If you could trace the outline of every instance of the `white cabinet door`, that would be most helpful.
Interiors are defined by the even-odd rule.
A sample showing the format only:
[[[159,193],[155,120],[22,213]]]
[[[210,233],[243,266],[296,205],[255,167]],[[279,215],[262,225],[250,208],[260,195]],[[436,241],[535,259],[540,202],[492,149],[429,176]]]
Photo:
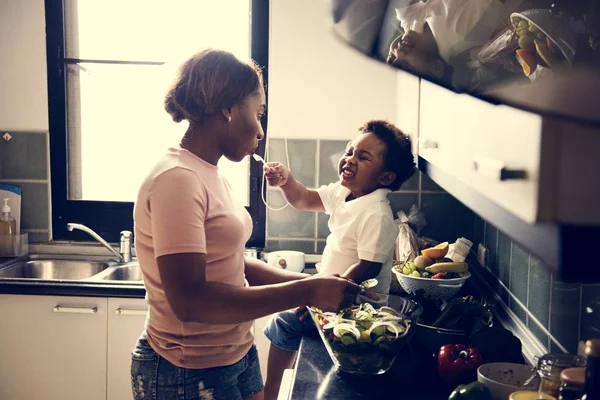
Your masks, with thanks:
[[[454,175],[454,170],[456,159],[455,147],[460,131],[462,122],[460,117],[456,114],[455,107],[461,107],[456,103],[459,97],[454,92],[427,81],[421,79],[420,88],[419,131],[419,141],[418,154],[432,164],[440,168],[449,175]]]
[[[397,108],[395,125],[399,127],[403,132],[411,137],[412,145],[412,151],[416,158],[418,151],[419,109],[420,83],[420,78],[406,72],[399,70],[397,73]]]
[[[106,400],[106,370],[107,336],[106,316],[107,298],[89,298],[23,295],[0,295],[0,313],[2,320],[0,327],[0,398],[4,400]]]
[[[108,370],[107,379],[107,400],[117,400],[132,399],[132,393],[130,375],[131,352],[137,340],[140,336],[145,326],[147,310],[147,303],[145,299],[136,299],[108,298],[108,357],[107,366]]]
[[[257,348],[262,377],[264,382],[266,379],[267,364],[268,358],[268,354],[270,346],[270,342],[264,334],[264,329],[271,318],[272,314],[268,316],[262,317],[255,320],[253,329],[254,329],[255,344]]]

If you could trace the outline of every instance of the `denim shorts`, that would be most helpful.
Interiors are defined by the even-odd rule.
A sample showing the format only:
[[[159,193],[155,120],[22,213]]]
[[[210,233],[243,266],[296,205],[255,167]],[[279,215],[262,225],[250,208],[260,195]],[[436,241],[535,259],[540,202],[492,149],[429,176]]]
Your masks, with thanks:
[[[257,350],[254,344],[247,354],[238,362],[233,365],[203,369],[192,369],[182,368],[174,365],[156,353],[148,343],[145,331],[138,340],[132,354],[131,377],[134,400],[222,400],[238,400],[245,399],[263,390],[263,381],[260,370]]]
[[[299,318],[301,316],[297,314],[292,310],[287,310],[274,315],[270,320],[264,330],[265,335],[273,345],[283,350],[290,351],[297,351],[300,346],[302,336],[308,333],[316,332],[315,326],[309,314],[301,322]]]

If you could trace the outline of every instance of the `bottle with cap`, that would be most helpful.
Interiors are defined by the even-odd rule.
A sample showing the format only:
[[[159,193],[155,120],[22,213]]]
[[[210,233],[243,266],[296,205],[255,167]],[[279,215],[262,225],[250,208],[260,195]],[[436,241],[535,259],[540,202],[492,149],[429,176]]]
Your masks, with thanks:
[[[582,398],[582,400],[600,400],[600,338],[586,341],[585,352],[587,358],[587,362],[585,376],[585,394]]]
[[[1,211],[0,218],[0,255],[10,255],[14,254],[14,242],[9,236],[17,235],[16,228],[16,221],[11,215],[11,210],[8,204],[8,198],[4,199],[3,198],[4,204]]]
[[[585,376],[585,368],[567,368],[562,371],[560,375],[561,385],[559,391],[559,400],[580,400],[584,394]]]
[[[16,221],[11,215],[11,211],[10,207],[8,203],[9,199],[7,198],[2,200],[5,202],[2,208],[2,212],[0,218],[0,236],[17,235],[16,228]]]

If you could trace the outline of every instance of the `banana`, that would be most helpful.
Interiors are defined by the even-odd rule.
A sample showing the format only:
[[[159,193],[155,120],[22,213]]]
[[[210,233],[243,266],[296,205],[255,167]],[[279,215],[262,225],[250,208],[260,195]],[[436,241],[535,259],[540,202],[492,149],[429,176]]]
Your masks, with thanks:
[[[445,262],[441,263],[437,263],[425,268],[425,270],[433,274],[441,272],[456,272],[454,273],[467,272],[468,270],[468,264],[465,262]]]

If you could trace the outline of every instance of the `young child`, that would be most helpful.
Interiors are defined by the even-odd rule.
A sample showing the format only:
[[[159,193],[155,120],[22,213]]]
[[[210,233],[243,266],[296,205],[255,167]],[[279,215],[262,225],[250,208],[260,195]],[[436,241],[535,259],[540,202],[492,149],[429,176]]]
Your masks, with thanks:
[[[388,293],[391,281],[391,269],[394,246],[398,231],[387,196],[390,191],[396,190],[413,175],[415,168],[410,139],[388,121],[371,120],[359,128],[359,133],[348,145],[338,164],[339,181],[315,190],[308,189],[296,180],[285,165],[271,161],[265,168],[265,175],[269,185],[280,187],[288,203],[298,210],[326,212],[330,217],[328,224],[330,231],[322,258],[322,272],[339,275],[359,283],[369,278],[377,278],[378,284],[372,291],[378,293]],[[263,332],[271,342],[269,353],[265,395],[265,399],[276,399],[284,369],[292,366],[304,332],[314,329],[313,322],[308,318],[303,318],[305,310],[287,310],[274,316]]]

